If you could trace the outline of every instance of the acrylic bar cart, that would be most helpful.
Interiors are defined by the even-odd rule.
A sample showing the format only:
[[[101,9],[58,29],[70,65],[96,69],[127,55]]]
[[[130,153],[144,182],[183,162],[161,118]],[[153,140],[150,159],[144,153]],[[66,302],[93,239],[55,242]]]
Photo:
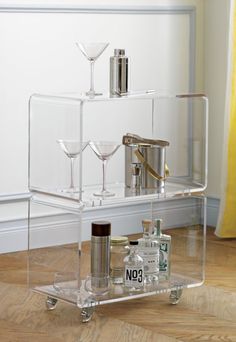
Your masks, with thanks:
[[[29,104],[29,189],[32,195],[29,206],[29,286],[35,291],[46,295],[46,304],[48,309],[54,309],[59,299],[77,305],[81,310],[82,321],[87,321],[91,318],[94,307],[98,305],[169,292],[171,304],[177,303],[184,288],[199,286],[204,280],[205,239],[206,229],[206,200],[204,196],[207,180],[207,122],[208,102],[206,97],[200,94],[162,95],[152,91],[144,91],[120,97],[101,96],[92,98],[75,94],[32,95]],[[137,293],[130,293],[125,290],[123,285],[110,285],[109,291],[103,294],[95,293],[90,289],[90,251],[91,223],[94,219],[107,220],[108,216],[111,223],[111,235],[127,235],[129,240],[142,236],[142,219],[147,218],[151,220],[158,218],[163,219],[163,232],[171,236],[171,271],[169,279],[146,285]],[[166,149],[166,162],[170,173],[161,188],[144,188],[134,189],[126,185],[125,174],[125,147],[122,143],[122,137],[128,133],[134,133],[143,137],[168,141],[169,145]],[[116,142],[119,146],[108,162],[106,176],[106,187],[113,196],[97,195],[102,187],[102,163],[92,149],[93,144],[100,141]]]

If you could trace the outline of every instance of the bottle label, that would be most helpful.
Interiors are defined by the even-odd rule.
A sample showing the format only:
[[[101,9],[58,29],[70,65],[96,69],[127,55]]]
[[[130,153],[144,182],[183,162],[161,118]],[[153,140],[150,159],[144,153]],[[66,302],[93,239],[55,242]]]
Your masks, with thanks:
[[[143,266],[139,267],[125,266],[125,286],[130,287],[140,288],[143,287],[144,281],[144,276],[143,278],[144,271]]]
[[[159,271],[162,272],[168,273],[169,271],[169,244],[167,243],[161,243],[160,246],[159,266]]]
[[[143,259],[144,263],[144,272],[145,274],[149,274],[158,273],[159,269],[159,257],[157,249],[152,247],[144,247],[141,249],[139,249],[139,253],[140,255]]]

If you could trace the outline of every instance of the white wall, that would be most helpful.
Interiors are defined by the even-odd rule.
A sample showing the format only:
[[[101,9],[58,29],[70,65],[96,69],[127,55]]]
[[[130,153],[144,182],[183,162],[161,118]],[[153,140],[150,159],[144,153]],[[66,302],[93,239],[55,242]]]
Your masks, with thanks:
[[[1,46],[0,61],[1,82],[0,87],[0,108],[1,112],[0,121],[1,132],[0,143],[1,166],[0,175],[0,193],[10,193],[27,191],[27,129],[28,125],[27,108],[27,100],[32,92],[71,91],[88,88],[88,63],[79,53],[74,46],[74,41],[85,34],[91,39],[93,31],[81,33],[78,23],[78,14],[47,14],[1,13],[0,29],[2,33],[0,37]],[[157,74],[155,84],[150,78],[145,80],[145,89],[150,84],[149,88],[163,89],[173,91],[187,91],[188,76],[188,51],[186,54],[186,46],[188,42],[187,27],[187,19],[182,20],[178,18],[168,18],[171,25],[167,27],[168,19],[156,26],[156,31],[141,39],[150,39],[149,46],[156,46],[155,53],[158,61],[156,65],[159,69],[153,71],[152,75]],[[179,1],[149,1],[148,5],[162,5],[166,6],[175,5],[196,5],[197,9],[196,47],[196,91],[202,91],[202,73],[202,1]],[[106,87],[105,81],[99,82],[99,67],[96,71],[97,86]],[[160,53],[162,48],[161,43],[168,41],[169,46],[164,55]],[[144,1],[131,1],[125,4],[145,5]],[[138,57],[139,40],[136,35],[136,49],[133,54]],[[136,85],[142,84],[135,72]],[[183,39],[177,34],[182,30],[185,35]],[[106,57],[111,55],[113,46],[107,53]],[[14,1],[7,1],[7,5],[15,3]],[[101,57],[100,68],[105,58]],[[163,71],[169,72],[169,79]],[[124,38],[132,38],[131,34]],[[83,70],[78,67],[80,62]],[[24,1],[26,5],[31,1]],[[51,5],[57,2],[52,0]],[[138,65],[139,59],[136,65],[138,72]],[[171,26],[173,31],[168,31]],[[113,1],[113,5],[119,4]],[[121,43],[117,39],[116,44]],[[133,64],[135,69],[135,60]]]
[[[220,193],[220,182],[222,162],[222,151],[226,80],[227,62],[227,48],[230,0],[155,0],[151,1],[137,0],[119,0],[113,1],[98,0],[94,1],[86,1],[86,5],[129,5],[189,6],[193,5],[197,8],[196,24],[196,78],[195,91],[205,91],[209,97],[210,103],[209,148],[209,178],[208,195],[218,197]],[[35,69],[35,73],[27,74],[28,68],[32,67],[32,59],[23,55],[26,44],[24,33],[16,27],[19,22],[14,20],[13,15],[10,22],[6,21],[8,33],[4,26],[4,21],[1,21],[0,41],[2,41],[0,55],[2,69],[0,77],[1,88],[0,97],[0,153],[1,157],[0,180],[0,193],[13,193],[27,190],[27,113],[16,105],[20,93],[30,79],[40,80],[45,70]],[[22,211],[18,204],[18,208],[3,207],[1,216],[9,221],[9,229],[12,229],[11,219],[20,218]],[[18,225],[10,236],[7,227],[1,228],[1,232],[7,235],[12,243],[19,231]],[[66,0],[51,0],[45,1],[37,0],[33,4],[43,3],[48,5],[58,3],[64,4]],[[55,48],[52,43],[49,51],[41,51],[41,58],[46,61],[51,52],[55,53]],[[39,35],[40,29],[37,36],[31,35],[34,46],[40,44]],[[0,1],[0,6],[4,4],[9,6],[19,2],[12,0]],[[49,29],[48,42],[50,38],[52,21],[48,20],[48,27],[42,27],[45,32]],[[11,90],[6,93],[4,81],[6,76]],[[69,1],[66,5],[84,4],[84,1]],[[58,24],[58,42],[60,39],[60,34],[65,29]],[[53,76],[57,75],[57,70],[48,70]],[[23,0],[24,5],[30,4],[33,0]],[[27,77],[19,78],[20,74],[25,71]],[[25,62],[24,66],[25,70],[21,69],[21,61]],[[68,81],[72,80],[73,72],[68,77]],[[48,82],[47,89],[51,89],[52,84]],[[27,233],[25,229],[22,234],[27,238]],[[60,62],[55,60],[55,65],[60,66]],[[38,28],[43,22],[38,20]],[[2,238],[4,244],[8,239]],[[59,88],[65,85],[58,83]],[[37,21],[32,23],[36,25]]]
[[[209,111],[209,164],[208,189],[207,192],[209,196],[216,197],[220,197],[221,175],[222,164],[223,150],[224,114],[225,115],[226,86],[227,70],[228,45],[230,14],[230,0],[204,0],[204,13],[205,17],[204,22],[204,40],[205,38],[204,48],[205,64],[204,69],[205,91],[209,98],[209,102],[210,106]]]
[[[149,0],[148,2],[143,0],[118,0],[111,2],[98,0],[96,1],[86,1],[86,5],[130,5],[141,6],[145,5],[176,6],[195,5],[197,10],[196,53],[196,91],[205,90],[210,99],[209,150],[209,164],[208,195],[219,197],[220,193],[220,183],[222,160],[223,128],[224,118],[225,92],[227,61],[227,54],[228,32],[230,0]],[[1,147],[0,151],[1,155],[1,169],[0,174],[1,178],[0,191],[2,193],[25,191],[27,187],[27,152],[22,153],[22,145],[21,138],[15,138],[12,134],[12,127],[17,127],[19,131],[24,130],[27,125],[27,121],[26,116],[19,112],[16,112],[13,106],[14,99],[13,94],[6,96],[3,86],[1,99]],[[1,31],[1,36],[11,47],[11,54],[22,54],[22,50],[25,48],[24,37],[18,31],[18,45],[16,46],[9,35],[6,38],[4,27]],[[21,84],[15,71],[16,65],[12,65],[4,53],[4,43],[2,46],[0,57],[5,59],[7,62],[4,72],[12,75],[11,81],[13,85],[19,81],[19,90],[26,80]],[[41,4],[52,5],[65,3],[64,0],[55,0],[45,1],[37,0],[34,4]],[[6,1],[0,1],[0,5],[10,6],[19,5],[20,1],[10,0]],[[84,5],[84,1],[68,1],[66,5]],[[25,5],[33,4],[31,0],[25,0],[20,2]],[[7,112],[3,109],[2,105],[9,107],[11,112]],[[1,80],[4,80],[4,74],[1,74]]]
[[[63,0],[36,0],[32,2],[32,0],[1,0],[0,5],[4,6],[8,8],[32,7],[45,6],[43,7],[57,8],[61,7],[70,8],[78,6],[121,6],[125,5],[130,6],[144,6],[150,5],[173,6],[201,6],[204,0],[110,0],[112,1],[106,0],[67,0],[69,1]]]
[[[0,140],[0,154],[1,158],[0,179],[0,194],[23,192],[27,190],[27,104],[25,100],[32,92],[37,91],[47,92],[52,91],[73,90],[79,85],[87,88],[87,82],[79,75],[78,63],[79,55],[75,48],[72,54],[70,49],[78,35],[76,15],[68,14],[65,21],[61,20],[63,14],[46,14],[43,19],[40,15],[0,13],[0,40],[1,44],[0,59],[0,127],[1,131]],[[203,5],[204,0],[124,0],[108,1],[104,0],[88,1],[66,1],[67,6],[85,5],[130,6],[181,6],[196,6],[196,49],[195,64],[196,68],[195,91],[203,92]],[[2,205],[1,215],[2,221],[7,221],[7,225],[3,222],[0,229],[3,245],[9,245],[7,250],[13,250],[25,248],[27,240],[27,231],[21,219],[22,214],[27,208],[22,209],[18,202],[17,206]],[[186,60],[186,55],[183,47],[188,37],[185,30],[185,40],[177,39],[177,29],[172,25],[173,41],[172,51],[167,58],[163,57],[159,66],[163,76],[158,78],[158,83],[170,86],[169,90],[182,91],[187,91],[188,71],[188,65],[184,65],[184,59],[178,63],[176,69],[171,69],[172,78],[167,81],[163,71],[169,68],[167,63],[173,62],[172,67],[177,60],[174,48],[179,54],[177,58],[181,58],[181,52]],[[165,41],[167,32],[164,26],[159,28],[156,34],[150,35],[149,39],[155,44],[161,42],[160,38]],[[32,4],[32,0],[17,1],[13,0],[0,1],[0,5],[9,7],[21,4],[28,5]],[[45,1],[35,0],[33,5],[42,4],[52,6],[59,3],[64,5],[66,0],[49,0]],[[87,61],[80,59],[84,67],[83,73],[87,74]],[[177,90],[177,85],[181,83],[182,88]],[[22,95],[25,103],[22,106]],[[157,45],[158,49],[162,48]],[[68,62],[71,58],[72,62]]]

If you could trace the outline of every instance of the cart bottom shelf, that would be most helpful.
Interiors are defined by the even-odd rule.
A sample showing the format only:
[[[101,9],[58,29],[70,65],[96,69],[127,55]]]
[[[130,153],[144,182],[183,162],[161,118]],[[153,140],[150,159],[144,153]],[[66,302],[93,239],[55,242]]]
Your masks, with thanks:
[[[32,289],[35,292],[39,293],[64,301],[76,305],[80,308],[86,307],[92,298],[94,305],[100,305],[122,301],[140,298],[159,294],[164,293],[168,293],[172,291],[179,290],[186,288],[190,288],[200,286],[203,284],[203,280],[186,277],[178,274],[173,274],[169,281],[162,281],[157,284],[154,283],[149,285],[146,285],[142,291],[136,292],[127,292],[122,285],[111,285],[109,292],[105,295],[99,296],[89,293],[85,290],[84,285],[85,281],[83,279],[82,284],[80,289],[72,288],[72,284],[68,282],[67,286],[63,285],[65,289],[61,288],[61,289],[56,288],[52,285],[38,286]]]

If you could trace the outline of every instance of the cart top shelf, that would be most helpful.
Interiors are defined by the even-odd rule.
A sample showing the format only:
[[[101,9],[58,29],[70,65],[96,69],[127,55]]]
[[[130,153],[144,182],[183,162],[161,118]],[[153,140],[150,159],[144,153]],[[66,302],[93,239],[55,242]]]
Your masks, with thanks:
[[[142,90],[138,91],[131,91],[125,95],[119,96],[112,95],[109,93],[102,94],[101,96],[96,96],[90,97],[82,93],[70,92],[43,94],[39,94],[35,93],[30,97],[35,97],[61,99],[83,102],[96,102],[117,101],[132,100],[132,99],[136,100],[138,99],[142,100],[147,99],[164,99],[187,98],[198,98],[207,99],[205,94],[200,93],[180,94],[173,94],[169,93],[169,94],[153,90]]]

